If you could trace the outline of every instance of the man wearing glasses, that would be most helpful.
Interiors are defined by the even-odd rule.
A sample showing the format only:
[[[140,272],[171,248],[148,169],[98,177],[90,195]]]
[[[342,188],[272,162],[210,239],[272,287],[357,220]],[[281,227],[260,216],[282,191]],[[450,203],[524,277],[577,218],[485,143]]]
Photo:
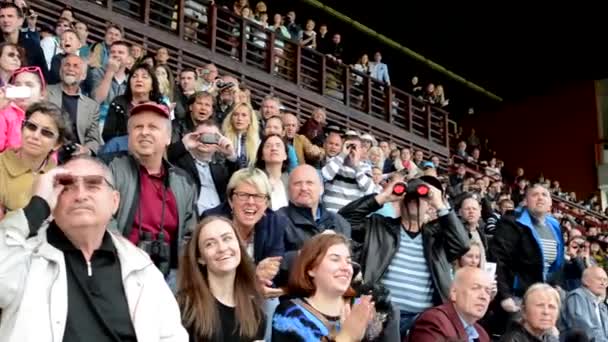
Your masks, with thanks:
[[[34,196],[26,207],[9,213],[0,223],[0,308],[4,311],[0,328],[0,341],[99,341],[103,340],[140,341],[188,341],[187,333],[182,326],[178,307],[162,276],[148,256],[121,236],[107,230],[110,221],[120,202],[120,196],[114,187],[114,180],[109,169],[99,161],[87,156],[78,156],[61,167],[41,175],[34,187]]]

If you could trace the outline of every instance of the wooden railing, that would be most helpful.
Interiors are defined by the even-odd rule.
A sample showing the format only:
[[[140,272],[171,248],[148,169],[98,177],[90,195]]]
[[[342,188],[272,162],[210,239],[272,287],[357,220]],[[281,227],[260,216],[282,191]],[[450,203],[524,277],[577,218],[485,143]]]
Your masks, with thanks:
[[[330,122],[349,128],[374,134],[378,139],[395,141],[398,145],[423,150],[427,156],[436,155],[446,164],[449,158],[448,113],[438,108],[431,106],[403,91],[375,80],[368,75],[358,73],[347,65],[335,62],[317,51],[302,47],[298,42],[280,37],[277,33],[262,27],[257,23],[233,14],[226,9],[213,6],[202,5],[201,1],[179,0],[37,0],[30,4],[39,14],[42,21],[54,23],[61,8],[68,5],[75,9],[75,17],[88,23],[92,41],[102,41],[107,23],[112,22],[124,27],[127,41],[138,44],[152,51],[165,46],[170,54],[169,65],[176,71],[186,67],[198,67],[211,62],[216,64],[221,73],[235,76],[251,89],[253,101],[259,104],[262,98],[271,93],[281,98],[284,106],[298,114],[301,120],[306,119],[317,106],[325,108]],[[198,4],[197,10],[192,10],[192,4]]]

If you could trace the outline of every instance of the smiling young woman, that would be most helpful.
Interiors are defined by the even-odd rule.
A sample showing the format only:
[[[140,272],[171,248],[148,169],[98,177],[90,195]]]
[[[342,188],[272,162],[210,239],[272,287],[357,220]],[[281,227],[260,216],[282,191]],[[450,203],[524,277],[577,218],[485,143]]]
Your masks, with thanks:
[[[256,289],[255,274],[255,266],[246,252],[243,244],[231,222],[223,217],[211,216],[200,222],[197,226],[182,258],[178,275],[178,289],[177,298],[181,309],[183,322],[190,335],[190,341],[200,342],[233,341],[250,341],[263,339],[265,323],[264,313],[262,311],[262,300]]]

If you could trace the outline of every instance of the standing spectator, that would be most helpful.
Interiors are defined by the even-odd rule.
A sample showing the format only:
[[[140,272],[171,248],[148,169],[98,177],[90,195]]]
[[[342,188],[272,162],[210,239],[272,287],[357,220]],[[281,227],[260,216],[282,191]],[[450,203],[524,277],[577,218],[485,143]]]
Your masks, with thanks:
[[[81,47],[79,51],[79,56],[88,61],[90,53],[90,47],[88,43],[88,37],[89,33],[87,24],[81,21],[77,21],[74,25],[74,29],[77,34],[81,44]]]
[[[343,45],[341,41],[341,36],[339,33],[335,33],[332,38],[332,41],[328,48],[327,56],[332,60],[337,63],[342,63]]]
[[[480,147],[480,140],[478,136],[477,138],[476,132],[474,128],[471,128],[470,134],[468,138],[467,137],[467,142],[468,146],[472,148],[476,148]]]
[[[214,63],[209,63],[203,68],[196,69],[197,74],[198,78],[197,80],[196,87],[197,91],[205,91],[214,94],[216,94],[218,90],[216,85],[216,81],[218,77],[219,73],[217,68]]]
[[[256,161],[256,167],[267,174],[272,190],[270,195],[271,209],[276,211],[288,205],[287,190],[288,177],[287,168],[289,164],[288,155],[288,149],[287,144],[280,135],[265,135],[261,142],[257,152]]]
[[[316,164],[322,157],[322,151],[318,146],[314,145],[303,135],[295,133],[298,131],[299,122],[296,116],[290,113],[284,113],[282,117],[285,130],[285,134],[289,145],[293,146],[296,152],[297,160],[298,165],[309,164]]]
[[[104,41],[97,43],[93,44],[90,49],[89,64],[90,68],[101,68],[107,65],[109,60],[111,56],[111,46],[115,43],[121,41],[123,38],[123,32],[122,27],[115,24],[109,24],[106,30],[104,37]],[[128,51],[125,57],[129,55]],[[128,45],[124,45],[129,49]]]
[[[168,51],[166,48],[162,47],[163,48],[159,48],[156,52],[155,58],[155,66],[160,65],[167,65],[170,56]]]
[[[274,31],[276,35],[274,46],[276,56],[275,63],[282,63],[282,59],[279,57],[282,57],[284,53],[284,47],[285,43],[284,40],[290,39],[291,35],[287,28],[284,24],[282,14],[276,13],[273,18],[273,24],[268,27],[269,31]]]
[[[461,200],[459,215],[463,218],[463,223],[469,234],[469,236],[472,242],[476,242],[482,245],[483,247],[481,251],[481,260],[480,264],[482,269],[485,269],[486,258],[486,254],[488,243],[486,236],[484,232],[483,222],[481,219],[481,206],[475,196],[468,194]]]
[[[70,29],[67,29],[61,34],[59,44],[61,48],[61,52],[58,53],[53,56],[50,65],[50,70],[48,84],[56,84],[60,82],[60,73],[61,63],[64,57],[70,54],[76,55],[80,52],[81,45],[80,41],[76,32]]]
[[[192,239],[187,243],[181,262],[178,279],[178,293],[177,297],[182,313],[182,319],[190,335],[190,341],[243,341],[262,340],[264,333],[264,314],[261,309],[263,301],[256,288],[256,279],[255,266],[244,248],[244,243],[230,221],[219,217],[209,217],[198,224],[194,230]]]
[[[505,313],[514,313],[520,310],[518,300],[532,284],[540,282],[555,283],[564,263],[564,244],[558,221],[550,215],[552,203],[551,197],[547,189],[536,184],[527,188],[525,196],[526,206],[520,208],[512,215],[503,216],[496,226],[496,231],[488,249],[490,253],[490,261],[497,262],[497,272],[498,290],[497,299]]]
[[[382,82],[390,86],[390,79],[388,70],[388,66],[384,63],[381,62],[382,56],[380,52],[376,52],[374,55],[374,62],[370,63],[370,73],[373,78]]]
[[[315,24],[314,20],[310,19],[306,22],[305,30],[302,32],[302,36],[300,41],[301,45],[307,48],[314,49],[318,48],[317,47],[316,36],[316,32],[314,31],[315,25]]]
[[[321,161],[321,167],[325,166],[330,159],[338,155],[342,151],[343,141],[341,134],[338,132],[330,131],[325,139],[324,146],[325,157]]]
[[[45,80],[48,78],[48,67],[40,43],[20,32],[20,28],[23,22],[24,15],[21,9],[11,2],[2,2],[0,5],[0,25],[2,32],[1,42],[6,42],[14,44],[21,47],[25,51],[27,51],[27,63],[23,66],[35,66],[39,67]]]
[[[400,329],[402,338],[421,312],[448,299],[451,282],[451,264],[469,250],[469,240],[465,229],[455,214],[447,207],[445,199],[440,189],[441,184],[436,178],[425,176],[424,178],[410,183],[412,188],[405,195],[398,196],[393,194],[393,187],[400,179],[392,181],[381,194],[368,195],[350,203],[338,212],[351,224],[353,240],[363,245],[359,262],[362,267],[363,280],[367,283],[382,283],[391,291],[392,303],[400,309]],[[401,218],[394,219],[373,214],[385,204],[400,201]],[[423,216],[432,207],[437,213],[438,219],[426,222]],[[430,195],[420,198],[414,188],[423,185],[430,191]]]
[[[175,104],[174,114],[175,112],[175,118],[179,120],[186,118],[188,110],[189,97],[193,95],[196,91],[197,74],[195,70],[190,68],[184,68],[179,75],[179,86],[174,88],[175,93],[174,98]]]
[[[222,126],[222,132],[231,142],[235,148],[237,157],[237,166],[239,169],[255,165],[257,151],[260,141],[259,126],[253,108],[248,104],[242,103],[236,105],[232,111],[224,120]]]
[[[47,65],[48,70],[52,69],[51,68],[51,63],[54,56],[58,54],[63,52],[60,46],[60,39],[64,31],[73,29],[71,23],[67,19],[63,18],[59,18],[56,24],[54,34],[48,36],[41,40],[40,45],[43,51]],[[73,54],[73,51],[69,52]]]
[[[328,32],[328,28],[326,24],[321,24],[319,27],[319,33],[316,38],[317,42],[317,51],[318,51],[323,54],[328,54],[330,50],[330,40],[328,36],[327,37]]]
[[[198,125],[208,120],[214,120],[213,115],[213,109],[214,99],[211,94],[204,92],[197,92],[190,96],[187,103],[188,112],[183,119],[177,119],[172,122],[173,127],[172,132],[172,144],[168,150],[168,156],[170,160],[174,158],[173,156],[186,152],[179,145],[183,138],[188,133],[193,132]]]
[[[504,198],[499,200],[497,204],[497,210],[494,210],[490,216],[487,220],[485,228],[485,232],[488,237],[494,236],[496,230],[496,226],[501,217],[506,214],[512,212],[515,208],[513,201],[508,198]]]
[[[107,167],[91,157],[80,157],[71,160],[62,167],[41,175],[34,190],[34,196],[27,206],[8,215],[0,223],[0,298],[0,307],[3,311],[1,335],[5,341],[98,341],[105,340],[187,342],[188,336],[181,323],[179,309],[174,297],[159,272],[146,254],[108,228],[113,214],[119,207],[119,195],[115,188],[115,181]]]
[[[343,145],[342,153],[330,159],[321,171],[322,176],[325,183],[325,189],[323,200],[327,210],[334,212],[339,210],[346,205],[362,196],[372,193],[377,189],[370,176],[371,170],[368,164],[363,163],[361,156],[362,151],[361,140],[358,136],[354,136],[346,139]]]
[[[77,153],[82,154],[93,154],[97,153],[101,140],[100,133],[98,128],[99,120],[99,107],[98,103],[89,97],[82,94],[80,87],[80,83],[84,80],[85,76],[86,62],[79,56],[73,54],[65,56],[61,62],[60,75],[60,84],[48,86],[48,100],[61,108],[68,113],[73,127],[71,127],[74,134],[74,139],[72,142],[77,144]]]
[[[290,34],[291,38],[297,41],[300,41],[302,37],[302,30],[300,26],[296,23],[296,15],[295,11],[292,10],[287,13],[286,18],[286,25],[285,25]]]
[[[174,85],[175,83],[173,74],[170,68],[166,64],[162,64],[155,67],[154,73],[158,81],[159,87],[159,91],[161,95],[162,103],[166,105],[171,108],[174,102]],[[172,111],[172,120],[175,118],[173,110]]]
[[[279,98],[271,95],[268,95],[263,99],[260,110],[261,118],[263,124],[265,121],[272,117],[279,117],[281,113],[280,114],[281,103]]]

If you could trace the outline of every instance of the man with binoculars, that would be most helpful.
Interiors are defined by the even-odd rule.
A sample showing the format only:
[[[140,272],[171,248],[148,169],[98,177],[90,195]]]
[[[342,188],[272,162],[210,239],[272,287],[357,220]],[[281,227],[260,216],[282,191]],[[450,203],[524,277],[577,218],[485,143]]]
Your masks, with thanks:
[[[363,246],[357,262],[364,266],[362,270],[364,281],[369,283],[382,282],[391,292],[393,304],[400,310],[400,334],[404,336],[420,313],[426,309],[442,303],[448,296],[451,283],[451,263],[469,250],[469,238],[466,230],[454,212],[448,206],[441,189],[441,182],[432,176],[423,176],[405,183],[396,180],[389,184],[382,193],[364,196],[342,208],[339,212],[352,226],[352,239]],[[388,218],[373,213],[379,209],[386,203],[400,201],[401,218]],[[427,213],[430,209],[436,210],[438,218],[429,221]]]

